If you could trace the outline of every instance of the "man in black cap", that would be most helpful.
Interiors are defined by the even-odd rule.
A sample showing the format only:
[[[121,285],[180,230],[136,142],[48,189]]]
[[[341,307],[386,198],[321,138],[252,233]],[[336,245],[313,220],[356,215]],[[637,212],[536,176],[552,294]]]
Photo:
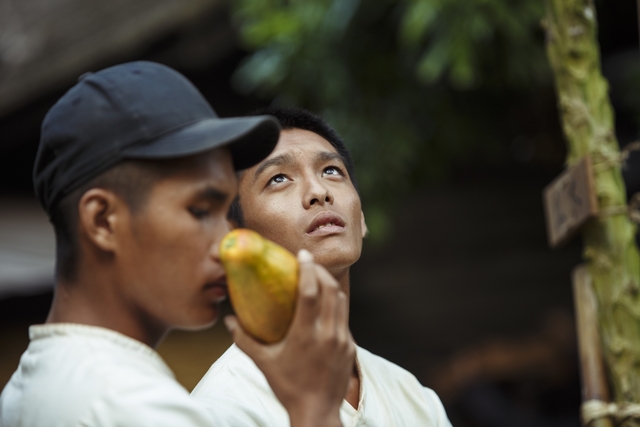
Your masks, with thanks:
[[[55,104],[45,118],[34,170],[35,191],[56,230],[56,292],[46,324],[30,327],[31,342],[11,380],[0,395],[0,425],[4,427],[27,426],[216,426],[214,416],[188,395],[153,349],[172,328],[195,329],[210,326],[217,319],[219,302],[226,297],[225,279],[218,252],[219,242],[228,230],[227,211],[237,192],[236,170],[249,167],[264,159],[276,145],[279,125],[271,116],[219,119],[198,91],[180,74],[162,65],[136,61],[86,75]],[[246,336],[233,317],[226,319],[234,338],[264,373],[288,413],[292,426],[339,426],[339,408],[355,353],[348,328],[346,298],[328,272],[314,263],[310,253],[301,251],[298,307],[288,334],[282,342],[266,347]]]

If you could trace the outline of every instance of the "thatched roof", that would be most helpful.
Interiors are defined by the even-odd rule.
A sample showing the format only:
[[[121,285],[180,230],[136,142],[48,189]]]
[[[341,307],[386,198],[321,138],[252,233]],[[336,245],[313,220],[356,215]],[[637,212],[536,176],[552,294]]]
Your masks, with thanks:
[[[228,2],[221,0],[0,0],[0,116],[20,107],[44,92],[61,88],[72,83],[78,76],[86,71],[132,58],[144,51],[163,37],[173,34],[187,33],[196,27],[199,32],[198,37],[194,37],[174,52],[174,59],[182,61],[189,60],[189,56],[198,60],[211,59],[212,50],[221,48],[221,44],[228,44],[228,38],[221,41],[218,28],[211,24],[211,17],[224,11]],[[203,35],[203,26],[208,33]]]

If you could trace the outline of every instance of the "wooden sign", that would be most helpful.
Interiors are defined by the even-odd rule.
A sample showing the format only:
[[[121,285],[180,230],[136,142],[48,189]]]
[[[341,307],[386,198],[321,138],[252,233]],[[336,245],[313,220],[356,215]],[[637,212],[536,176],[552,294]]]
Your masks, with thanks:
[[[590,158],[587,156],[566,170],[546,187],[543,191],[543,197],[549,245],[554,248],[568,241],[587,220],[598,213],[598,204],[595,191],[592,168]]]

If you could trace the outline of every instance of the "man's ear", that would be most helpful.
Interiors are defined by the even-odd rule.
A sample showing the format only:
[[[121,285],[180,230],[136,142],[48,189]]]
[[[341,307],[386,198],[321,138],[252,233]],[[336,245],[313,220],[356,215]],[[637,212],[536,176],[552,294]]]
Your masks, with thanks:
[[[368,229],[365,220],[364,214],[361,210],[361,224],[362,234],[362,238],[365,238],[368,234]]]
[[[83,194],[78,205],[78,215],[81,232],[94,244],[100,249],[104,251],[111,252],[117,247],[117,243],[115,232],[116,226],[124,213],[123,207],[123,201],[119,198],[111,191],[99,188],[92,188]]]

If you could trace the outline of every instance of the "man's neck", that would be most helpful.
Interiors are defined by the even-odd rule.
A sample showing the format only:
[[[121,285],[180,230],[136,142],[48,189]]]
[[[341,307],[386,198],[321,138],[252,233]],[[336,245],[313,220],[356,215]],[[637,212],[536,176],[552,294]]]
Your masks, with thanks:
[[[333,269],[329,269],[329,271],[334,278],[335,278],[339,285],[341,290],[346,294],[349,299],[350,295],[350,279],[349,268],[344,268],[339,270]]]
[[[168,328],[153,324],[143,318],[120,300],[112,289],[99,283],[86,283],[81,280],[77,280],[72,283],[57,282],[53,300],[46,323],[73,323],[101,327],[113,330],[155,348],[166,334],[168,332]]]
[[[351,406],[357,410],[359,405],[361,380],[360,373],[356,362],[354,365],[345,395],[345,399]],[[350,298],[350,279],[349,268],[348,268],[337,271],[331,271],[331,273],[338,282],[342,291]]]

